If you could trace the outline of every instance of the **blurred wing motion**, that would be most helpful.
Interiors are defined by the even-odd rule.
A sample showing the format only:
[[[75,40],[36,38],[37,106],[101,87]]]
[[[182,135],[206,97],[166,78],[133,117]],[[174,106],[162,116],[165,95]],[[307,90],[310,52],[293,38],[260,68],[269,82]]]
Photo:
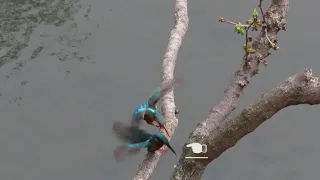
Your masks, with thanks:
[[[113,125],[113,132],[117,137],[123,141],[124,141],[130,144],[118,146],[113,152],[115,157],[117,161],[122,160],[126,157],[128,157],[136,154],[140,152],[141,148],[143,148],[147,147],[152,136],[152,135],[143,130],[127,124],[120,122],[115,122]]]
[[[137,154],[140,152],[141,148],[144,148],[148,142],[141,142],[143,143],[131,144],[119,146],[113,151],[115,159],[118,161],[124,160],[124,159]]]
[[[148,100],[148,104],[149,108],[153,108],[156,109],[156,105],[160,98],[164,96],[166,93],[175,88],[179,86],[180,85],[180,81],[176,80],[173,80],[169,82],[160,87],[153,91],[152,95],[150,96]]]
[[[113,125],[113,131],[114,135],[123,141],[131,144],[135,144],[143,142],[146,142],[151,136],[152,135],[143,130],[138,128],[131,125],[120,122],[115,122]],[[137,147],[141,147],[139,146],[134,146]]]

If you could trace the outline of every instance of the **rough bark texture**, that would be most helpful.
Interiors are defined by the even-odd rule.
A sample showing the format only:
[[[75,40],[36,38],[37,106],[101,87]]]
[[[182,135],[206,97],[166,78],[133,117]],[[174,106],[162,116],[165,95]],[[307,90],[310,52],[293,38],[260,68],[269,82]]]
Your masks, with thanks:
[[[170,80],[174,79],[174,73],[178,52],[179,50],[188,28],[189,18],[188,20],[187,0],[176,0],[175,9],[175,22],[174,27],[171,31],[169,41],[162,65],[162,76],[161,74],[162,84]],[[164,116],[166,120],[166,124],[165,126],[171,136],[172,136],[178,124],[178,120],[175,116],[175,112],[174,93],[171,91],[165,95],[162,99],[162,109]],[[155,153],[148,153],[143,161],[140,165],[135,177],[134,176],[134,180],[145,180],[150,179],[152,173],[156,166],[159,159],[162,154],[159,150]]]
[[[186,159],[183,157],[193,156],[191,149],[184,147],[183,152],[177,165],[173,173],[172,180],[197,180],[201,178],[206,167],[210,162],[218,157],[229,148],[235,145],[238,140],[246,134],[240,132],[250,132],[255,129],[248,125],[244,126],[240,126],[236,124],[233,124],[234,127],[224,126],[221,125],[235,123],[234,120],[228,120],[225,122],[226,118],[235,110],[239,99],[243,92],[244,88],[248,85],[249,81],[254,75],[258,73],[259,67],[261,60],[269,54],[270,46],[266,45],[265,40],[266,42],[267,37],[272,41],[276,40],[279,31],[286,23],[286,18],[289,5],[289,0],[272,0],[271,5],[267,11],[265,18],[266,18],[267,27],[262,29],[260,33],[251,46],[255,50],[255,54],[249,54],[247,58],[244,56],[242,65],[235,73],[231,83],[225,93],[223,100],[218,105],[214,106],[209,115],[206,119],[199,123],[195,130],[191,134],[185,145],[194,142],[208,145],[208,152],[201,155],[209,157],[206,159]],[[252,129],[245,129],[250,127]]]
[[[312,77],[312,69],[306,69],[305,71],[288,78],[282,85],[262,95],[260,101],[246,108],[236,117],[224,121],[216,126],[218,132],[214,134],[214,136],[209,137],[210,146],[214,144],[217,148],[208,150],[213,152],[216,159],[219,156],[226,150],[234,146],[241,138],[255,130],[258,126],[281,110],[289,106],[303,104],[307,104],[311,105],[320,104],[320,77]],[[198,159],[197,162],[189,161],[179,161],[180,167],[185,169],[177,169],[174,173],[174,179],[189,179],[196,180],[201,179],[201,176],[205,169],[208,163]]]

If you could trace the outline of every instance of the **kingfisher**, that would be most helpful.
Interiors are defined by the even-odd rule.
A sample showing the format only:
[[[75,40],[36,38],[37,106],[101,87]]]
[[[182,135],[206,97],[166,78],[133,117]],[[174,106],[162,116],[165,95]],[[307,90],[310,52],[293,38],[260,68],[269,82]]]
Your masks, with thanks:
[[[123,159],[126,156],[130,156],[139,153],[142,148],[146,148],[148,152],[154,152],[158,150],[164,145],[166,145],[176,156],[176,153],[169,143],[169,142],[165,135],[160,132],[153,133],[151,134],[147,132],[144,130],[140,129],[136,126],[134,126],[120,122],[115,122],[113,125],[113,132],[117,137],[123,141],[127,142],[129,144],[118,146],[113,152],[116,159],[117,160]]]
[[[150,97],[148,99],[146,103],[141,104],[137,106],[136,107],[132,115],[132,125],[135,126],[139,126],[141,121],[141,120],[145,120],[148,124],[165,130],[166,133],[169,137],[169,134],[167,130],[164,126],[165,122],[162,112],[158,110],[156,105],[160,99],[162,97],[168,92],[173,89],[179,86],[180,85],[179,81],[175,80],[172,80],[154,90]]]

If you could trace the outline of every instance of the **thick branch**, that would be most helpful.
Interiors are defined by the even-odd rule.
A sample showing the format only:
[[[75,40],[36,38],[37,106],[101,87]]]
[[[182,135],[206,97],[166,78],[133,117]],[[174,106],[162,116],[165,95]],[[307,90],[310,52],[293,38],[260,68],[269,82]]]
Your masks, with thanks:
[[[262,95],[261,99],[256,103],[243,110],[237,117],[229,119],[216,126],[218,132],[213,134],[209,137],[210,146],[215,146],[220,149],[208,149],[208,151],[214,151],[215,158],[219,157],[223,152],[232,147],[244,136],[254,131],[258,126],[281,110],[289,106],[303,104],[307,104],[311,105],[320,104],[320,77],[313,77],[311,69],[306,69],[305,71],[288,78],[282,85]],[[197,165],[196,169],[201,173],[196,172],[195,174],[199,174],[204,172],[205,167],[205,163],[196,163]],[[194,176],[190,179],[200,179],[201,176],[196,177]],[[181,163],[191,164],[187,160]],[[192,170],[189,166],[185,166]],[[190,176],[192,174],[186,173]]]
[[[213,160],[222,154],[227,148],[231,147],[228,142],[218,141],[215,139],[220,136],[221,130],[220,128],[221,124],[226,123],[225,120],[236,107],[240,97],[242,95],[244,88],[248,85],[249,81],[254,75],[258,73],[259,67],[261,60],[269,54],[270,47],[265,43],[268,37],[272,41],[276,40],[278,32],[286,23],[285,19],[287,15],[289,0],[273,0],[265,16],[267,27],[263,28],[262,29],[259,35],[252,44],[252,48],[255,50],[255,54],[249,54],[247,58],[244,55],[242,65],[236,72],[229,87],[225,92],[223,100],[218,105],[214,106],[207,118],[198,124],[197,128],[193,131],[185,145],[193,142],[197,142],[203,144],[207,144],[208,148],[208,152],[203,156],[207,156],[210,158],[201,160],[197,159],[186,159],[183,157],[192,156],[193,154],[190,148],[184,148],[178,164],[175,169],[172,178],[174,180],[186,180],[201,179],[203,173],[207,165]]]
[[[189,21],[188,17],[187,0],[176,0],[175,9],[175,24],[170,34],[169,42],[167,48],[163,61],[162,66],[162,76],[161,74],[162,84],[170,80],[174,79],[174,73],[178,52],[181,46],[183,38],[184,38],[188,28]],[[165,95],[162,99],[162,109],[164,116],[166,120],[166,128],[170,134],[172,136],[178,124],[178,120],[175,116],[175,109],[176,111],[174,100],[174,93],[171,91]],[[148,153],[143,161],[140,165],[135,177],[134,176],[134,180],[145,180],[150,179],[152,173],[156,166],[159,159],[162,153],[158,151],[155,153]]]

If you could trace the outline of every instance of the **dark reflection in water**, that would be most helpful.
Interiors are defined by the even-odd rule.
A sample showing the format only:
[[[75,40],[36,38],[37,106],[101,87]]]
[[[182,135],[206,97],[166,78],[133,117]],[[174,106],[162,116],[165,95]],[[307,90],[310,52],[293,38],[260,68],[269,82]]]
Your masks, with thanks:
[[[1,19],[0,24],[0,66],[7,62],[18,57],[22,49],[26,47],[32,33],[35,27],[42,23],[45,24],[52,24],[56,26],[60,26],[66,21],[72,19],[72,14],[75,13],[77,8],[74,5],[80,0],[15,0],[13,1],[9,0],[5,0],[1,5],[0,14]],[[40,47],[34,51],[34,56],[41,51],[43,47]]]

